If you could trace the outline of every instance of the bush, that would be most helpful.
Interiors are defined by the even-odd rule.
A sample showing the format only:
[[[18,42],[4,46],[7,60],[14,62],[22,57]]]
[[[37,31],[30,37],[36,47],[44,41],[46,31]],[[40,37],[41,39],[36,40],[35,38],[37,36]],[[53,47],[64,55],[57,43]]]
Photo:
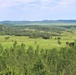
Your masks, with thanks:
[[[58,37],[58,40],[62,39],[60,38],[62,37]]]
[[[59,41],[58,39],[58,44],[61,45],[60,39]]]
[[[4,40],[7,40],[11,37],[8,36],[4,38],[6,39]]]
[[[42,38],[45,39],[50,39],[50,36],[46,35],[43,35]]]
[[[69,45],[69,42],[66,42],[66,45]]]

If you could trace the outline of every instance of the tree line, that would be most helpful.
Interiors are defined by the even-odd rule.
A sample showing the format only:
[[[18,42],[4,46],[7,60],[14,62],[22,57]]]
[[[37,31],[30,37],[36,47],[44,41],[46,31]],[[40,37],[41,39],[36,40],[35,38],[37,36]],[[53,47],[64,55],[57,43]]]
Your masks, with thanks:
[[[42,37],[45,35],[48,36],[56,36],[60,35],[64,30],[65,32],[65,29],[60,27],[55,26],[57,27],[51,26],[49,26],[45,25],[47,26],[33,25],[19,26],[12,26],[0,25],[0,35],[9,35],[22,36],[27,36],[35,38]]]

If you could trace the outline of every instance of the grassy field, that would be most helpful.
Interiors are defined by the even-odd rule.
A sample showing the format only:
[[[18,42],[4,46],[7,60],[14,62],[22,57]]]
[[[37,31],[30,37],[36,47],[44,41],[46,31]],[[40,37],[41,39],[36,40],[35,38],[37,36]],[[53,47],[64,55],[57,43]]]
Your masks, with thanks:
[[[29,45],[30,47],[30,45],[34,47],[32,48],[36,48],[38,44],[40,48],[43,49],[56,48],[65,47],[66,46],[66,42],[71,42],[75,40],[76,38],[76,37],[71,37],[65,36],[61,37],[61,45],[58,45],[58,40],[54,38],[57,38],[59,36],[54,37],[53,36],[51,40],[51,38],[46,40],[41,38],[39,38],[35,39],[24,36],[9,36],[10,38],[6,40],[5,37],[7,37],[7,35],[5,36],[0,36],[0,45],[1,43],[4,48],[8,48],[12,46],[15,40],[16,41],[18,42],[18,46],[19,45],[22,43],[24,43],[27,49]]]

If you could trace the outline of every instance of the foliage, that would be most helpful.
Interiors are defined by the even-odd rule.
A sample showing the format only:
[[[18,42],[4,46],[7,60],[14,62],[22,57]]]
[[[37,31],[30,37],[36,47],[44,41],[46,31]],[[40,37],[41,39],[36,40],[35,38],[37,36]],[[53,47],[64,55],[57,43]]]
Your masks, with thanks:
[[[61,45],[61,41],[59,40],[58,39],[58,44]]]
[[[42,38],[45,39],[50,39],[50,36],[46,35],[43,35]]]
[[[1,44],[0,47],[0,75],[75,75],[76,73],[76,49],[75,45],[74,47],[59,48],[61,49],[58,50],[54,48],[55,49],[44,50],[39,48],[39,47],[38,45],[35,51],[32,46],[31,47],[30,45],[28,49],[24,48],[26,47],[23,43],[20,45],[17,44],[17,41],[16,41],[12,44],[14,45],[10,48],[8,48],[4,49]]]
[[[7,40],[11,37],[8,36],[4,38],[6,39],[4,40]]]

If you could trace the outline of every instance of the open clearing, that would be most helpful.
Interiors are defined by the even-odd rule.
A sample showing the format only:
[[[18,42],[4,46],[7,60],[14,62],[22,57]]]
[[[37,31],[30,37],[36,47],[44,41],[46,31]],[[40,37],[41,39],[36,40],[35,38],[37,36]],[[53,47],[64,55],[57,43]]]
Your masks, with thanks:
[[[5,35],[7,36],[0,36],[0,45],[1,43],[4,48],[9,48],[13,45],[14,41],[17,41],[19,46],[21,43],[24,43],[27,49],[30,45],[34,47],[32,48],[36,48],[38,44],[40,48],[43,49],[57,48],[64,47],[66,46],[66,42],[71,42],[75,41],[76,37],[71,37],[65,36],[61,37],[61,41],[60,39],[61,43],[61,45],[58,45],[58,40],[54,38],[58,38],[58,36],[53,36],[51,40],[51,37],[50,39],[46,39],[38,38],[37,39],[31,38],[24,36],[9,36]],[[10,37],[10,38],[6,40],[5,37]]]

